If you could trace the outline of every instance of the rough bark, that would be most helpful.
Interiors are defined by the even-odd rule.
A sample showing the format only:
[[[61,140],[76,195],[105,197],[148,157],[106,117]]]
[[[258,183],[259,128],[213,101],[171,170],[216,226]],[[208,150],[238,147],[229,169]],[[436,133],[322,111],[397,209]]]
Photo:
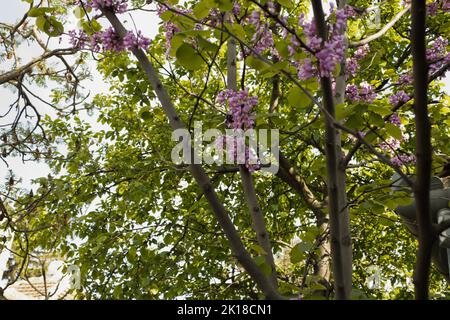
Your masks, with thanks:
[[[339,192],[338,196],[339,200],[339,220],[341,241],[343,260],[345,294],[347,298],[351,298],[352,282],[352,263],[353,259],[352,254],[352,250],[350,226],[350,220],[346,189],[346,165],[344,162],[344,154],[342,150],[342,139],[341,132],[337,130],[336,135],[338,162],[338,186]],[[335,106],[345,102],[346,76],[346,56],[345,54],[340,64],[340,72],[336,79],[336,83],[334,101]],[[347,52],[348,45],[347,30],[345,29],[340,30],[344,38],[345,52]],[[346,0],[340,0],[338,3],[338,8],[342,10],[346,8],[347,2]]]
[[[325,142],[327,177],[328,203],[329,220],[331,243],[331,250],[333,274],[335,293],[335,299],[341,300],[350,298],[351,290],[351,261],[345,260],[349,258],[346,253],[350,247],[350,258],[351,258],[350,238],[343,238],[341,222],[341,204],[344,198],[341,193],[345,193],[345,180],[339,175],[339,166],[341,155],[338,134],[333,122],[329,117],[335,118],[335,108],[332,90],[331,81],[330,77],[321,77],[320,81],[323,94],[323,107],[329,116],[324,115],[325,127]],[[320,0],[312,0],[312,6],[319,36],[323,39],[328,39],[328,34],[322,4]]]
[[[416,215],[418,230],[418,236],[419,246],[417,254],[414,275],[415,297],[421,300],[428,299],[429,291],[429,277],[431,262],[432,247],[435,237],[433,233],[432,220],[430,212],[430,199],[429,192],[431,177],[431,164],[432,160],[431,137],[431,130],[430,121],[428,115],[428,101],[427,97],[428,85],[428,67],[426,57],[426,41],[425,37],[426,33],[426,0],[416,0],[412,2],[411,19],[412,19],[411,32],[413,63],[414,89],[414,107],[416,130],[416,179],[414,183],[414,195],[416,203]]]

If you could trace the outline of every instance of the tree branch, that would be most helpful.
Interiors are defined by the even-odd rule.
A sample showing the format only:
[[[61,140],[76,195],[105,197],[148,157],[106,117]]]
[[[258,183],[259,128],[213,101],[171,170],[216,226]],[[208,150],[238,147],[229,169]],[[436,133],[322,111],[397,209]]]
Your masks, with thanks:
[[[335,294],[336,300],[350,299],[351,285],[351,279],[347,279],[342,248],[343,247],[340,222],[339,193],[346,191],[339,188],[338,169],[338,146],[336,137],[337,133],[333,119],[335,119],[335,109],[332,90],[331,81],[330,77],[322,77],[320,79],[323,95],[323,109],[325,124],[325,143],[327,176],[328,200],[328,207],[330,223],[331,249]],[[313,0],[312,5],[316,24],[319,36],[325,41],[328,39],[328,34],[321,0]]]
[[[214,213],[230,244],[231,249],[235,257],[259,287],[268,299],[281,299],[283,298],[277,291],[247,251],[236,229],[223,205],[220,201],[213,187],[209,178],[201,165],[191,163],[190,168],[191,172],[209,203]],[[186,128],[177,113],[167,92],[160,80],[156,71],[151,63],[148,59],[144,51],[136,48],[132,51],[144,71],[158,98],[173,130]],[[115,14],[111,11],[103,10],[103,13],[120,37],[124,37],[127,31]]]
[[[411,6],[409,3],[403,10],[396,14],[392,20],[387,23],[384,27],[374,34],[373,34],[369,36],[368,37],[356,42],[350,42],[349,46],[352,47],[356,47],[364,45],[368,43],[381,37],[388,32],[388,30],[404,16],[409,10]]]
[[[253,229],[255,230],[258,243],[265,252],[265,260],[271,269],[270,280],[275,289],[278,287],[277,282],[277,274],[269,235],[265,224],[264,217],[259,204],[255,190],[252,176],[248,169],[243,165],[239,165],[239,170],[244,193],[247,204],[252,220]],[[236,43],[233,38],[229,38],[227,50],[227,88],[237,92],[237,78]]]
[[[432,246],[435,239],[432,226],[432,221],[430,211],[430,198],[429,193],[431,177],[432,150],[431,147],[431,127],[428,115],[428,67],[426,57],[426,0],[416,0],[412,2],[412,21],[411,30],[413,65],[414,87],[414,107],[416,130],[416,179],[414,183],[414,195],[416,203],[416,216],[418,228],[418,236],[419,246],[417,254],[414,275],[415,297],[421,300],[428,299],[429,292],[429,275],[431,264],[431,258]]]

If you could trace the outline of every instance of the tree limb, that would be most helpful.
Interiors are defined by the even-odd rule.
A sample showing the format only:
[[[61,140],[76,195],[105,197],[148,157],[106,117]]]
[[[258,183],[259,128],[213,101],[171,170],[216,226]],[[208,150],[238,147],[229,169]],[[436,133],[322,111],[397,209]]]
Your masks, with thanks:
[[[265,252],[265,260],[271,269],[270,279],[274,288],[278,288],[277,279],[277,274],[269,235],[265,224],[264,217],[259,204],[254,186],[253,177],[245,165],[239,165],[239,170],[244,194],[252,220],[253,229],[255,230],[258,243]],[[236,44],[235,39],[231,38],[228,40],[227,55],[227,88],[237,92],[237,77]]]
[[[213,187],[209,178],[200,164],[191,164],[190,167],[191,172],[209,203],[215,215],[229,242],[233,253],[236,258],[256,283],[268,299],[281,299],[283,298],[277,291],[247,251],[236,229],[223,205],[220,201]],[[160,80],[156,71],[151,63],[148,59],[144,51],[136,48],[132,51],[144,71],[158,98],[173,130],[180,129],[186,128],[177,113],[167,92]],[[127,31],[115,14],[107,10],[102,10],[103,13],[120,37],[124,37]]]
[[[426,0],[416,0],[412,2],[412,23],[411,28],[414,86],[414,107],[416,130],[416,179],[414,183],[414,195],[416,203],[416,217],[418,228],[418,236],[419,246],[417,254],[414,275],[415,297],[420,300],[428,299],[429,291],[429,275],[431,264],[431,258],[432,246],[435,239],[432,226],[432,220],[430,212],[430,198],[429,193],[431,178],[432,149],[431,146],[431,127],[428,115],[428,67],[426,57]]]
[[[335,118],[335,109],[331,81],[330,77],[322,77],[320,79],[323,95],[323,107],[325,126],[325,143],[327,176],[328,200],[328,209],[330,224],[331,250],[335,293],[335,299],[340,300],[349,299],[351,291],[351,279],[347,279],[346,264],[344,258],[342,249],[343,247],[340,222],[340,205],[339,193],[346,191],[339,188],[338,167],[338,156],[337,131],[333,122]],[[328,34],[321,0],[313,0],[312,5],[316,24],[319,36],[325,41],[328,39]]]
[[[355,47],[362,46],[368,43],[381,37],[388,32],[388,30],[404,16],[409,10],[411,6],[409,3],[403,10],[396,14],[392,20],[387,23],[384,27],[377,32],[363,39],[356,42],[350,42],[349,46],[351,47]]]

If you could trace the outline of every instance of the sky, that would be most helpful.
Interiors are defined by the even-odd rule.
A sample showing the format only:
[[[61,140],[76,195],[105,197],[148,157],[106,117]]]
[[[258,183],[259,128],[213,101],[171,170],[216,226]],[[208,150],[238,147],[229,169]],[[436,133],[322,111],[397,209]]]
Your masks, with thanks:
[[[8,175],[8,171],[12,170],[15,174],[23,179],[23,186],[28,188],[32,179],[47,175],[50,172],[48,166],[42,162],[28,162],[24,163],[18,158],[14,158],[8,157],[9,169],[2,163],[0,163],[0,180]],[[154,12],[140,12],[133,12],[133,20],[138,30],[142,30],[145,35],[152,38],[157,34],[159,28],[158,24],[160,20]],[[1,0],[3,5],[0,11],[0,22],[14,23],[22,17],[28,6],[25,2],[18,0]],[[98,93],[107,92],[109,87],[102,79],[95,69],[95,65],[91,62],[92,79],[84,83],[85,87],[89,88],[92,97]],[[22,45],[18,50],[19,55],[23,58],[24,63],[33,57],[42,54],[37,46]],[[8,89],[0,86],[0,108],[4,107],[12,101],[14,94]],[[42,113],[46,113],[51,115],[55,115],[54,111],[41,103],[37,103]],[[101,125],[95,122],[95,117],[90,117],[86,115],[83,119],[89,122],[93,127],[98,129]],[[73,20],[65,24],[65,30],[76,29],[76,21],[74,17]],[[40,88],[37,90],[42,97],[46,97],[50,94],[50,89]],[[448,76],[444,81],[445,85],[445,91],[450,95],[450,77]],[[0,62],[0,73],[8,70],[7,62]],[[131,20],[128,16],[124,16],[123,20],[129,27],[134,28]],[[52,39],[55,46],[57,39]]]

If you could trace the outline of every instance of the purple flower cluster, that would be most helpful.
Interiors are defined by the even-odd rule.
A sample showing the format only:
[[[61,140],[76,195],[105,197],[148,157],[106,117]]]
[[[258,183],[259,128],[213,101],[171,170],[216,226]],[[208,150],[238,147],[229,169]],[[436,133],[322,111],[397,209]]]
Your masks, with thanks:
[[[450,1],[448,0],[435,0],[435,1],[427,3],[426,5],[427,9],[427,14],[431,16],[436,16],[436,15],[440,9],[444,12],[450,12]],[[403,0],[402,6],[403,5],[410,4],[412,0]]]
[[[352,84],[348,84],[346,88],[346,95],[349,100],[353,102],[362,102],[371,104],[377,98],[377,94],[375,92],[375,88],[371,85],[365,82],[362,82],[359,88],[356,85]]]
[[[228,103],[230,119],[227,124],[229,128],[238,129],[252,129],[254,125],[254,115],[251,111],[258,103],[258,98],[255,96],[249,97],[247,88],[241,91],[235,91],[228,89],[219,93],[216,101],[220,104]]]
[[[100,52],[102,49],[106,51],[117,51],[130,50],[137,48],[147,50],[150,44],[150,40],[142,35],[142,34],[139,30],[136,36],[133,32],[128,32],[122,40],[112,27],[111,27],[104,31],[96,33],[90,37],[83,31],[79,29],[78,33],[74,30],[68,31],[69,41],[74,47],[81,49],[85,49],[87,48],[94,52]]]
[[[323,48],[316,54],[316,58],[318,59],[319,63],[320,73],[321,77],[330,77],[336,68],[336,65],[343,59],[345,52],[344,41],[344,37],[341,35],[335,35],[331,41],[326,42]]]
[[[404,103],[408,102],[411,98],[405,91],[401,90],[395,93],[388,98],[390,104],[394,105],[395,106],[399,104],[400,103]]]
[[[318,76],[318,74],[317,70],[313,64],[312,60],[310,58],[306,58],[301,62],[296,63],[297,67],[297,74],[299,79],[302,80],[306,80]]]
[[[398,78],[397,83],[399,85],[411,85],[413,82],[413,78],[411,74],[409,73],[407,73],[402,75]]]
[[[122,13],[126,12],[127,8],[127,0],[90,0],[86,1],[80,0],[80,3],[83,3],[86,7],[91,8],[98,10],[107,9],[112,11],[116,13]]]
[[[357,15],[357,13],[353,7],[349,5],[347,5],[344,10],[345,10],[345,15],[346,13],[347,18],[355,18]]]
[[[75,48],[79,49],[83,49],[87,48],[90,40],[88,35],[82,30],[77,30],[79,31],[74,30],[70,30],[69,32],[68,30],[69,39],[69,43]]]
[[[433,2],[427,4],[427,14],[431,16],[436,16],[439,10],[441,10],[444,12],[450,12],[450,1],[448,0],[437,0]]]
[[[450,61],[450,54],[447,50],[448,40],[443,38],[440,36],[434,40],[431,47],[427,49],[426,54],[427,61],[429,62],[429,70],[431,74],[439,70],[442,66]]]
[[[314,19],[310,22],[305,22],[303,13],[299,16],[299,24],[302,28],[307,40],[306,42],[309,48],[314,52],[319,64],[319,73],[321,77],[330,77],[336,68],[336,66],[344,57],[345,53],[344,36],[340,34],[341,30],[346,28],[347,20],[347,16],[344,10],[335,10],[336,22],[330,26],[330,39],[324,42],[317,34],[316,24]],[[310,65],[306,62],[306,69],[298,72],[302,74],[312,74],[304,71],[309,69]]]
[[[289,40],[290,42],[290,43],[287,48],[288,48],[289,55],[292,56],[296,53],[297,49],[300,45],[300,43],[294,35],[292,35]],[[287,33],[286,36],[287,38]]]
[[[400,148],[400,146],[401,142],[409,139],[409,135],[402,134],[402,136],[400,140],[397,139],[393,137],[390,137],[385,141],[380,144],[381,149],[390,153]],[[401,122],[401,120],[397,113],[393,113],[388,119],[388,122],[396,126],[403,132],[405,128]]]
[[[233,7],[232,11],[234,15],[239,16],[241,12],[241,5],[237,2],[236,1],[233,5]]]
[[[352,57],[347,59],[346,62],[346,74],[348,75],[355,76],[360,67],[359,62],[361,60],[366,57],[370,50],[370,48],[368,44],[361,46],[354,52]]]
[[[247,20],[248,24],[255,26],[255,32],[251,40],[254,46],[253,48],[256,53],[259,54],[263,53],[266,50],[273,47],[274,45],[273,35],[268,23],[261,20],[261,13],[255,9],[250,15]]]
[[[146,51],[150,45],[151,41],[147,37],[143,36],[141,31],[138,31],[136,36],[133,32],[128,32],[123,39],[123,42],[126,49],[131,50],[135,48],[141,49]]]
[[[162,24],[162,28],[163,28],[165,32],[165,36],[166,56],[168,57],[170,53],[171,49],[171,42],[175,34],[181,31],[179,27],[173,22],[169,20],[170,21],[166,21]],[[180,14],[191,14],[192,10],[188,9],[178,8],[173,8],[175,14],[179,13]],[[160,16],[165,12],[168,10],[167,6],[158,4],[157,9],[157,14]],[[201,26],[200,25],[196,25],[196,29],[201,28]]]
[[[99,34],[99,38],[104,50],[109,51],[116,51],[131,50],[136,48],[140,49],[147,50],[150,44],[150,40],[142,35],[142,34],[139,30],[137,36],[133,33],[129,32],[122,38],[118,35],[112,27],[110,27],[105,31]]]
[[[166,47],[166,55],[168,56],[171,50],[171,43],[173,36],[177,33],[181,31],[177,25],[170,21],[166,21],[168,22],[164,22],[163,27],[165,31]]]
[[[108,29],[103,32],[99,34],[100,41],[102,45],[104,50],[109,51],[122,51],[125,49],[124,42],[111,26]]]
[[[227,162],[234,162],[238,164],[244,164],[250,173],[260,169],[261,165],[256,153],[254,150],[246,146],[245,141],[245,137],[237,135],[223,135],[221,139],[216,139],[216,145],[222,153],[226,145],[228,153],[227,156]]]
[[[248,90],[246,89],[238,91],[228,89],[218,93],[217,102],[220,104],[228,104],[229,110],[226,123],[227,127],[236,130],[248,130],[254,128],[254,120],[255,114],[250,111],[258,104],[258,98],[255,96],[249,96]],[[238,160],[238,163],[244,163],[251,173],[252,172],[260,168],[255,153],[247,147],[243,146],[245,149],[244,156],[238,149],[238,144],[246,142],[240,140],[243,138],[234,136],[232,137],[224,136],[225,141],[233,138],[234,150],[232,156],[233,158]],[[240,159],[239,157],[245,157],[244,159]]]
[[[401,128],[403,128],[403,126],[401,122],[401,120],[397,113],[395,113],[391,115],[388,120],[389,122]]]
[[[400,155],[396,156],[391,159],[391,162],[394,166],[401,167],[402,165],[411,164],[409,163],[414,164],[416,163],[416,159],[414,155]]]

